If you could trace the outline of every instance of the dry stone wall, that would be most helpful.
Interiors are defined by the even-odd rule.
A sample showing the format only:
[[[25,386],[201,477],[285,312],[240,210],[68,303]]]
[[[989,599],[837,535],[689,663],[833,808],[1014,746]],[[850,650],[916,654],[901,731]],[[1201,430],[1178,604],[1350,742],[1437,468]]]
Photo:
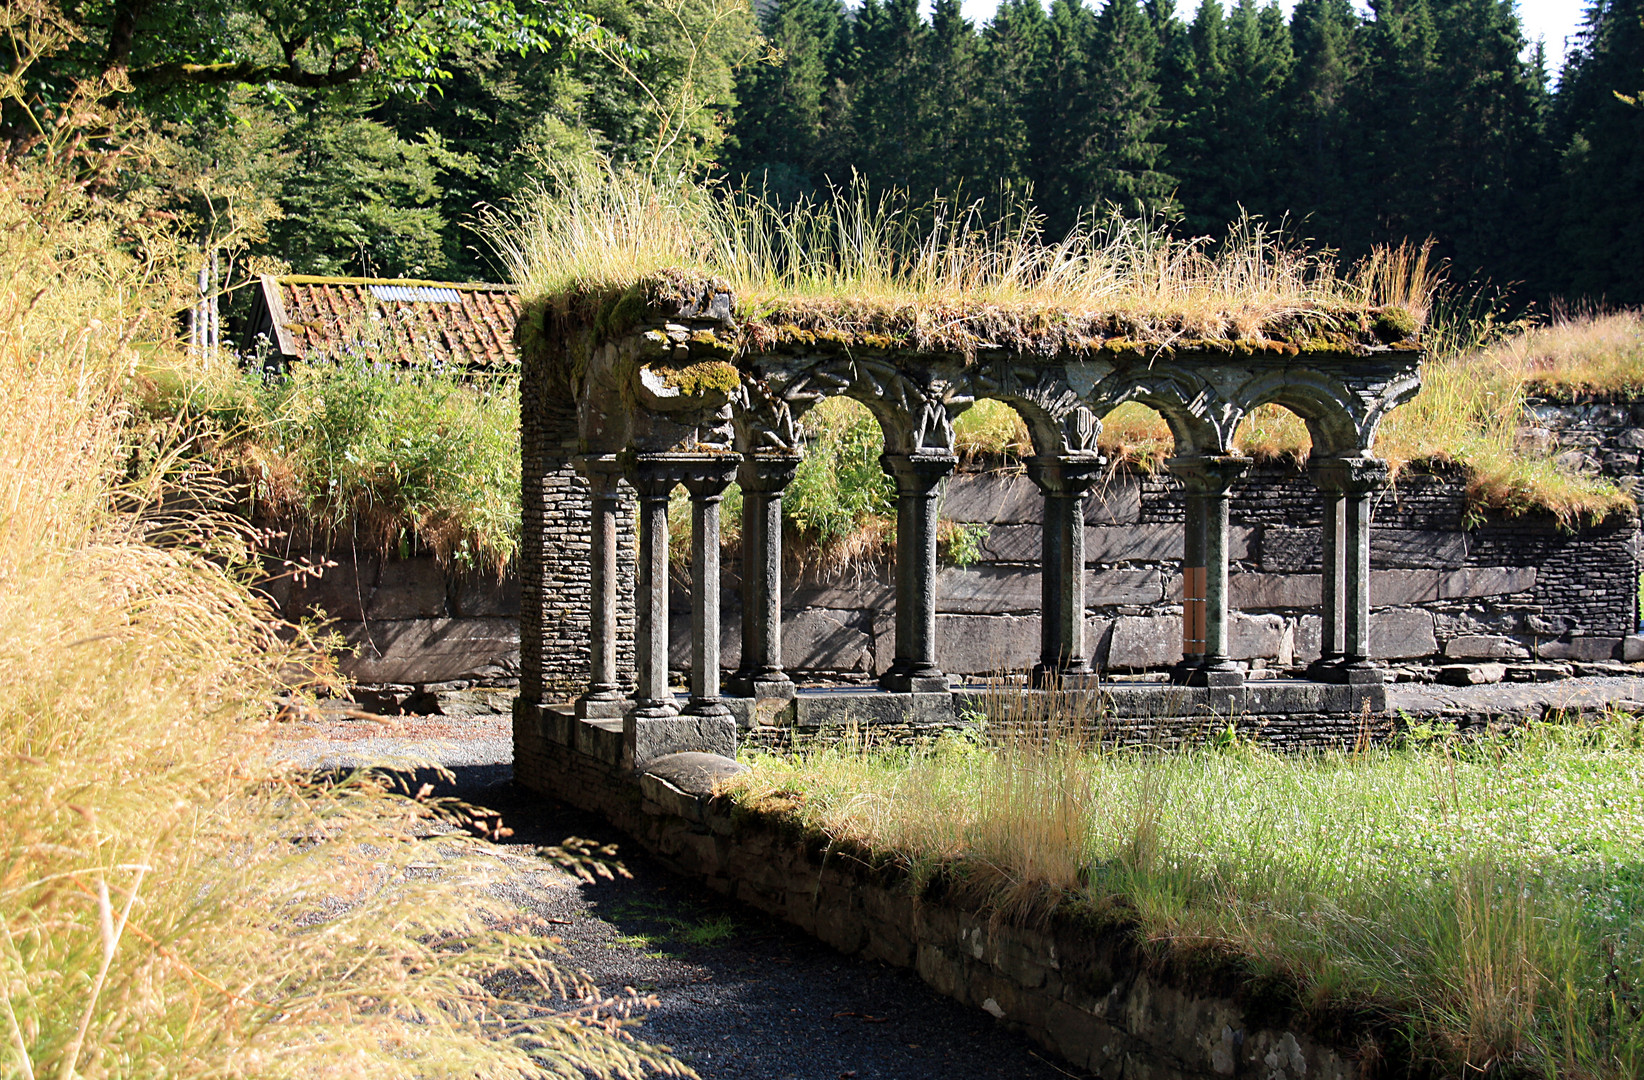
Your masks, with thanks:
[[[1534,446],[1559,450],[1558,459],[1565,468],[1592,475],[1603,475],[1631,484],[1644,472],[1644,399],[1624,395],[1585,395],[1567,400],[1536,396],[1527,401],[1521,436]]]
[[[1085,1073],[1162,1080],[1211,1080],[1225,1076],[1334,1080],[1405,1073],[1396,1042],[1365,1017],[1346,1015],[1304,1017],[1292,993],[1250,980],[1231,962],[1177,961],[1140,948],[1131,930],[1064,912],[1026,928],[931,889],[917,896],[905,869],[865,857],[863,852],[803,833],[788,819],[739,811],[728,798],[712,796],[713,781],[736,765],[701,753],[661,758],[642,776],[619,769],[620,723],[581,722],[522,706],[515,716],[516,776],[531,789],[605,816],[674,869],[746,905],[796,926],[842,952],[913,970],[936,991],[992,1016]],[[1380,1058],[1381,1071],[1363,1066],[1361,1057]]]

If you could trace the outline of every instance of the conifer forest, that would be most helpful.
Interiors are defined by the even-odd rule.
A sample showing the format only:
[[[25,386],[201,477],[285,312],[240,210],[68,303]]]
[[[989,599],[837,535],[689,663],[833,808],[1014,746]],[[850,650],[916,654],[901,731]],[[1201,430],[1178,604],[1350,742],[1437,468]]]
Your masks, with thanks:
[[[92,0],[49,13],[67,24],[71,44],[39,59],[0,115],[12,154],[52,135],[34,120],[116,101],[143,116],[149,166],[114,179],[125,195],[194,225],[203,251],[222,251],[232,280],[253,270],[495,280],[501,273],[475,229],[476,220],[591,159],[684,173],[784,199],[856,181],[919,201],[938,193],[983,201],[1032,199],[1048,237],[1112,210],[1213,237],[1248,214],[1350,260],[1385,242],[1433,240],[1452,277],[1520,307],[1614,305],[1644,302],[1644,0],[1591,0],[1560,71],[1525,36],[1512,0],[1378,0],[1362,11],[1349,0],[1298,0],[1288,17],[1275,3],[1204,1],[1192,10],[1159,0],[1005,0],[985,25],[962,18],[959,0],[767,0],[574,0],[566,6],[481,0],[416,9],[362,0],[317,9],[249,6],[240,0]]]

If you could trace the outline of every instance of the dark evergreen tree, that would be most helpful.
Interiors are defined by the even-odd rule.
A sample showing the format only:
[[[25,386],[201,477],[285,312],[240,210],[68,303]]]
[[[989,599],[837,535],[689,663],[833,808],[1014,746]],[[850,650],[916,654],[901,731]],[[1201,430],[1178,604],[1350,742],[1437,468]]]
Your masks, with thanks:
[[[854,37],[857,50],[851,112],[853,165],[876,186],[906,189],[924,178],[926,137],[921,129],[922,111],[917,107],[923,96],[925,41],[929,29],[920,17],[919,0],[865,0],[857,14]]]
[[[975,174],[982,182],[1020,190],[1032,182],[1031,158],[1039,120],[1040,88],[1047,57],[1049,23],[1039,0],[1005,0],[982,33],[977,62],[976,107],[974,111],[973,154]]]
[[[1334,236],[1347,215],[1345,203],[1353,197],[1346,160],[1350,120],[1347,108],[1349,89],[1363,66],[1363,46],[1359,23],[1350,0],[1298,0],[1292,14],[1290,29],[1295,62],[1286,96],[1289,108],[1285,126],[1290,140],[1285,162],[1277,166],[1286,206],[1311,233]]]
[[[824,140],[829,117],[830,101],[840,63],[839,40],[845,21],[841,0],[781,0],[765,9],[760,23],[768,43],[780,53],[775,62],[750,65],[739,75],[738,104],[727,166],[733,175],[747,176],[751,184],[760,185],[779,197],[790,197],[812,188],[822,181],[828,155]]]
[[[1111,203],[1131,212],[1150,212],[1167,204],[1174,181],[1159,169],[1162,145],[1157,139],[1160,121],[1159,94],[1155,81],[1158,41],[1152,25],[1136,0],[1108,0],[1092,26],[1086,107],[1089,134],[1081,147],[1079,169],[1083,184],[1081,204]]]
[[[1644,304],[1644,171],[1644,110],[1636,97],[1644,85],[1644,3],[1639,0],[1595,0],[1588,9],[1579,38],[1563,72],[1557,105],[1557,128],[1563,152],[1559,246],[1563,273],[1556,286],[1562,294],[1622,304]]]

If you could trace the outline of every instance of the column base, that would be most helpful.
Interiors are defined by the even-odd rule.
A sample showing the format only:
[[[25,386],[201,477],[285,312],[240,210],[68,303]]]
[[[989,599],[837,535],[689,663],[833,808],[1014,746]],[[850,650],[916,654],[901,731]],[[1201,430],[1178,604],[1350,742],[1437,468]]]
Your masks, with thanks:
[[[632,709],[624,713],[625,717],[634,717],[647,720],[657,720],[673,718],[679,715],[679,708],[676,702],[670,701],[642,700],[637,701]]]
[[[1087,663],[1082,662],[1064,667],[1053,666],[1042,663],[1034,665],[1029,677],[1029,687],[1036,689],[1055,689],[1072,690],[1095,689],[1103,683],[1100,673],[1090,669]]]
[[[620,718],[632,707],[632,703],[618,692],[599,692],[585,695],[577,699],[574,704],[575,716],[579,719],[607,719]]]
[[[623,722],[622,763],[628,769],[642,769],[651,761],[670,754],[691,751],[708,753],[734,759],[737,747],[736,723],[732,716],[671,716],[655,718],[630,714]]]
[[[1186,686],[1226,689],[1239,688],[1244,686],[1246,680],[1244,671],[1232,667],[1226,668],[1214,666],[1201,666],[1186,672]]]
[[[885,691],[900,693],[943,693],[951,690],[947,676],[938,672],[934,674],[921,674],[893,671],[886,673],[879,678],[878,686]]]
[[[1385,673],[1369,661],[1317,661],[1307,668],[1307,677],[1319,682],[1350,685],[1380,685],[1386,682]]]
[[[793,699],[796,695],[796,685],[784,675],[752,675],[737,673],[727,679],[725,685],[725,693],[730,696],[752,698],[760,698]]]
[[[1167,681],[1172,684],[1184,686],[1191,685],[1190,681],[1194,674],[1202,669],[1202,657],[1194,655],[1183,659],[1172,665],[1167,671]]]
[[[718,697],[711,698],[692,698],[682,711],[682,715],[698,717],[728,717],[733,715],[729,707]]]

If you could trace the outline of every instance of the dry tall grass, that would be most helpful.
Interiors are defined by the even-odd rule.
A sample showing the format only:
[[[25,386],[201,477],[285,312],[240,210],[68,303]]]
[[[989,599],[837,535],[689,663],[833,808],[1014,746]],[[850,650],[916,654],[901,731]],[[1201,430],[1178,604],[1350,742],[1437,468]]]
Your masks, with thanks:
[[[212,508],[211,488],[177,472],[186,431],[134,428],[122,394],[139,352],[167,349],[171,333],[166,236],[154,232],[132,257],[129,230],[58,174],[20,167],[0,181],[0,605],[0,1066],[8,1076],[66,1079],[79,1076],[628,1077],[683,1069],[619,1029],[623,1003],[603,1003],[591,988],[559,977],[545,943],[489,892],[485,858],[465,835],[422,839],[458,810],[394,795],[371,776],[328,787],[284,774],[270,751],[270,703],[277,688],[310,661],[298,645],[284,645],[252,588],[245,526]],[[567,989],[568,1002],[545,989],[529,1001],[509,1001],[495,991],[507,979]]]
[[[492,219],[488,236],[529,297],[562,301],[579,294],[604,295],[671,271],[717,279],[730,286],[745,316],[779,312],[785,319],[881,334],[888,320],[922,347],[971,348],[981,339],[1017,343],[1085,333],[1097,325],[1159,343],[1185,338],[1254,339],[1273,328],[1359,331],[1364,310],[1384,305],[1404,308],[1420,326],[1434,279],[1423,249],[1381,254],[1344,275],[1330,255],[1308,252],[1258,220],[1240,221],[1220,241],[1176,236],[1158,222],[1114,216],[1083,222],[1059,241],[1043,236],[1039,216],[1026,204],[991,218],[978,206],[939,201],[913,207],[901,192],[872,195],[860,183],[784,206],[755,195],[707,189],[686,181],[606,169],[564,175],[512,217]]]
[[[1382,1017],[1436,1074],[1626,1080],[1644,1070],[1644,1027],[1634,994],[1644,976],[1644,883],[1638,875],[1644,830],[1644,726],[1621,716],[1590,726],[1536,725],[1512,736],[1468,742],[1442,736],[1402,747],[1365,745],[1353,753],[1271,754],[1229,736],[1174,752],[1103,747],[1099,714],[1079,716],[1054,701],[991,711],[988,742],[949,736],[923,748],[817,747],[788,758],[760,757],[730,788],[744,804],[785,814],[826,836],[902,862],[914,890],[939,877],[943,891],[1003,920],[1033,924],[1055,910],[1130,932],[1159,959],[1173,958],[1194,974],[1215,966],[1259,983],[1267,996],[1288,990],[1292,1009],[1330,1023],[1344,1012]]]

